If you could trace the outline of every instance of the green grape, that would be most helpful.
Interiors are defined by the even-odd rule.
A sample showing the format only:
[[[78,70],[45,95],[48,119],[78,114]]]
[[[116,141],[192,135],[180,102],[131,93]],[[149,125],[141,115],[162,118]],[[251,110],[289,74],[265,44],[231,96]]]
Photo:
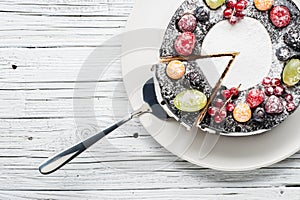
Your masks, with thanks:
[[[198,111],[202,109],[206,106],[207,102],[207,97],[201,92],[197,90],[186,90],[178,94],[174,100],[174,104],[176,108],[182,111],[187,112],[194,112]]]
[[[283,72],[283,82],[288,86],[292,86],[296,85],[299,81],[300,75],[300,60],[298,59],[291,59],[286,65]]]
[[[212,9],[216,9],[223,5],[225,2],[225,0],[206,0],[206,4]]]

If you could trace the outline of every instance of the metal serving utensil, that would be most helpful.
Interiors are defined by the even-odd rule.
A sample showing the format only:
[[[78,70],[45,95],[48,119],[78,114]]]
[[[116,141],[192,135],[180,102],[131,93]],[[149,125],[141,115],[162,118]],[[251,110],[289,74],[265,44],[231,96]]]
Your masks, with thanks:
[[[102,131],[93,135],[81,142],[64,150],[49,158],[40,165],[39,168],[40,173],[46,175],[54,172],[72,160],[91,146],[110,133],[116,129],[132,119],[140,116],[146,113],[151,113],[158,118],[166,121],[169,117],[157,101],[154,84],[153,77],[144,84],[143,89],[143,96],[144,104],[138,109],[134,111],[124,118],[118,122],[114,124]]]

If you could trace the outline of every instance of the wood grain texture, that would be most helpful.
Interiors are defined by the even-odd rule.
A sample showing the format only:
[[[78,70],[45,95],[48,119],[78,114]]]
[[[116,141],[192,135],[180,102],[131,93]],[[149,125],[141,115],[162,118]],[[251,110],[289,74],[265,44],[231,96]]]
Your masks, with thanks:
[[[81,83],[80,96],[73,96],[79,71],[87,58],[96,47],[110,52],[117,57],[120,52],[120,43],[101,45],[104,41],[121,32],[125,26],[127,18],[133,6],[134,0],[1,0],[0,5],[0,110],[0,151],[0,199],[160,199],[204,199],[208,200],[255,199],[277,199],[300,200],[300,153],[272,166],[250,172],[220,172],[195,166],[179,159],[165,150],[150,137],[137,120],[132,121],[96,145],[56,173],[46,176],[39,174],[37,167],[44,159],[115,121],[130,110],[121,77],[120,60],[116,59],[98,80],[90,80],[88,74]],[[73,100],[82,100],[91,99],[94,103],[94,113],[97,120],[97,124],[89,123],[94,118],[93,113],[89,112],[89,105],[83,106],[74,113]],[[94,67],[103,66],[108,60],[100,60]],[[95,82],[97,89],[90,87],[90,82]],[[78,127],[78,121],[83,122]],[[11,68],[16,65],[16,69]]]

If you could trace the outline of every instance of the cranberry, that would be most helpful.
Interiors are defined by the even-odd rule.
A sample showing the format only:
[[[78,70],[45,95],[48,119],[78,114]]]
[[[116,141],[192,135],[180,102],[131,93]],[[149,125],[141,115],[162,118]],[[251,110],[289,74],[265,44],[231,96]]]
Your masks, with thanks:
[[[222,99],[218,98],[215,102],[215,106],[219,108],[220,108],[224,105],[224,101]]]
[[[235,110],[235,105],[232,103],[228,103],[226,107],[227,111],[232,112],[233,112],[234,108]]]
[[[237,2],[236,0],[228,0],[226,4],[227,7],[233,9],[235,6]]]
[[[286,101],[289,102],[293,101],[293,96],[291,94],[287,94],[285,97]]]
[[[271,81],[272,86],[279,86],[281,84],[281,80],[278,78],[273,78]]]
[[[219,124],[220,123],[224,120],[223,119],[220,115],[216,115],[214,118],[215,123]]]
[[[225,99],[229,99],[231,97],[231,93],[230,90],[223,90],[222,93],[222,95]]]
[[[269,96],[273,95],[274,93],[274,88],[270,86],[271,87],[267,87],[265,90],[265,94]]]
[[[234,11],[230,8],[226,8],[223,12],[224,17],[228,19],[232,16],[233,12]]]
[[[239,94],[239,92],[237,88],[233,87],[230,89],[230,93],[234,96],[238,96]]]
[[[244,3],[238,2],[235,6],[235,10],[238,12],[242,12],[245,8],[245,7]]]
[[[281,96],[284,92],[285,91],[283,87],[284,86],[276,86],[274,90],[274,94],[277,96]]]
[[[288,102],[286,106],[286,108],[288,111],[292,111],[295,110],[296,107],[294,103],[292,102]]]
[[[214,107],[209,107],[208,112],[209,115],[211,116],[215,116],[219,110],[218,108]]]
[[[272,79],[269,77],[265,77],[262,82],[263,85],[266,86],[270,86],[271,84]]]

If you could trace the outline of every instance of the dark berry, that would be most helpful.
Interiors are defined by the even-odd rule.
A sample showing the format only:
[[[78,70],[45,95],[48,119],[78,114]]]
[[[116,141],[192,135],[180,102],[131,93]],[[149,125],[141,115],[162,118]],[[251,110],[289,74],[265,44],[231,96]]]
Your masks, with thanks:
[[[265,111],[264,109],[259,107],[260,108],[256,108],[253,114],[253,119],[258,122],[263,122],[265,118],[266,114],[265,115]]]
[[[284,37],[284,40],[285,44],[286,44],[291,48],[297,51],[300,51],[300,27],[299,25],[297,26],[293,26],[285,33],[283,39]]]
[[[206,8],[203,6],[198,7],[195,11],[195,13],[194,13],[196,18],[197,18],[199,22],[204,22],[209,20],[210,16],[210,11]]]
[[[291,56],[291,50],[287,47],[280,47],[280,48],[276,50],[276,55],[278,59],[278,60],[283,61],[287,61]]]

